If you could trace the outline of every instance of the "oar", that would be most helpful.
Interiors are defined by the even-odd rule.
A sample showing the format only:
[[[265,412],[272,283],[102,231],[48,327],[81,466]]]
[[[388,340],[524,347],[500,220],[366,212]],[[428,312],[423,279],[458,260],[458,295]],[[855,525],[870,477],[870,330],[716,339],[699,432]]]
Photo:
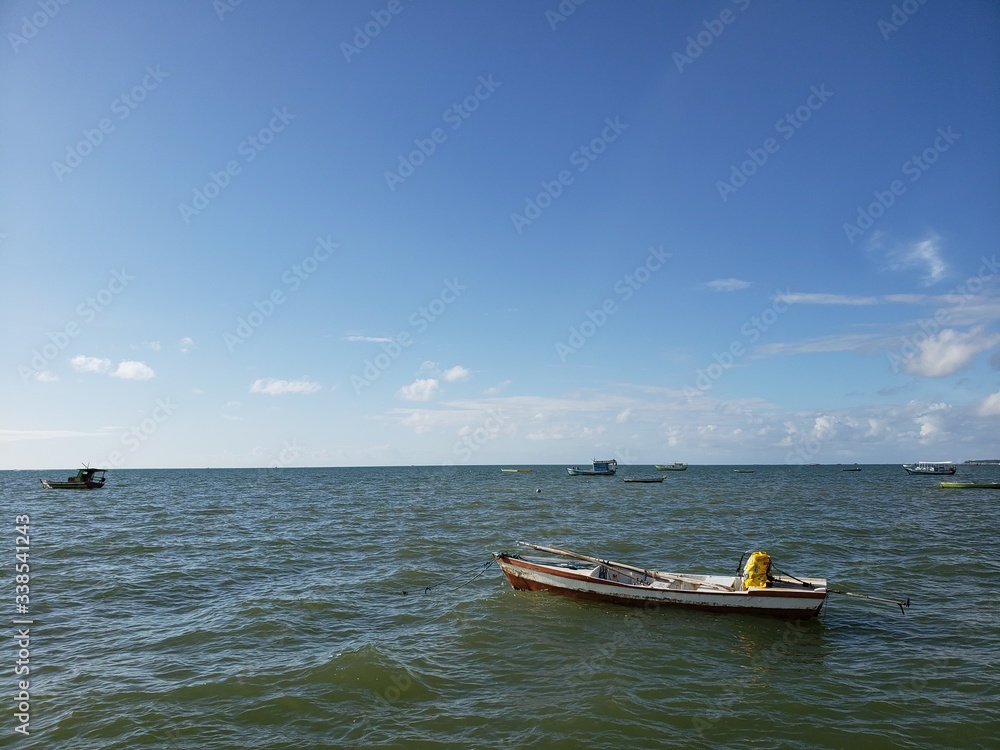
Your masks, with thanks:
[[[660,580],[685,582],[731,592],[731,588],[723,585],[711,583],[678,575],[666,574],[622,563],[587,556],[565,549],[548,547],[522,542],[516,542],[520,545],[548,553],[601,565],[606,565],[644,574]]]
[[[904,607],[910,606],[910,600],[908,596],[905,600],[892,599],[872,596],[832,588],[828,588],[828,592],[859,598],[886,603],[893,604],[900,607],[901,613],[905,615]]]

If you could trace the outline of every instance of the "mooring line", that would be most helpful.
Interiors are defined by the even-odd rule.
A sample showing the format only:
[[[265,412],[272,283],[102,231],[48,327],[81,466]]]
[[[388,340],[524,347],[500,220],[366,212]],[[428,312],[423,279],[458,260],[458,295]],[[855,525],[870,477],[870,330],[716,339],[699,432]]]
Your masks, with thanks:
[[[495,559],[492,556],[487,562],[479,566],[479,571],[473,577],[456,587],[449,591],[456,591],[467,585],[484,574],[489,567],[495,563]],[[432,585],[423,587],[422,591],[425,595],[434,589],[445,584],[456,580],[454,576]],[[399,593],[402,595],[409,595],[410,592],[404,590]]]

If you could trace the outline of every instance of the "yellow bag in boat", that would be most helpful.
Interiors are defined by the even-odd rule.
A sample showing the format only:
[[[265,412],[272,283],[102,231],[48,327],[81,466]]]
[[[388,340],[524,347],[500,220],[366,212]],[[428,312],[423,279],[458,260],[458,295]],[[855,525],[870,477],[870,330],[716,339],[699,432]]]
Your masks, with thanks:
[[[758,587],[767,587],[769,584],[769,575],[771,564],[770,556],[765,551],[755,551],[750,556],[744,568],[744,582],[745,588]]]

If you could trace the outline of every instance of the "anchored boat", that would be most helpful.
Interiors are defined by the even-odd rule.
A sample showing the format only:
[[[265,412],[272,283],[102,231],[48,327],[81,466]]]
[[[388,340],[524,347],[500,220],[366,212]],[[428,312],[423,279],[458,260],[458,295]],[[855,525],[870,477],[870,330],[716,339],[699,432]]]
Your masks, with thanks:
[[[654,465],[654,468],[658,471],[682,471],[687,470],[688,467],[686,463],[680,462],[675,462],[671,464]]]
[[[78,470],[76,476],[68,477],[66,481],[60,481],[40,479],[42,486],[48,489],[99,489],[104,486],[106,470],[102,469],[94,469],[87,467]]]
[[[571,475],[600,476],[611,476],[615,475],[617,468],[617,462],[615,459],[603,460],[598,460],[594,459],[591,468],[571,467],[567,467],[567,472]]]
[[[903,467],[910,475],[954,475],[957,469],[952,462],[918,462],[913,464],[904,464]]]
[[[543,591],[585,599],[637,606],[676,606],[722,612],[738,612],[770,615],[794,619],[806,619],[818,615],[827,597],[827,580],[818,578],[796,578],[786,575],[772,575],[770,556],[764,551],[754,551],[737,575],[705,575],[660,572],[580,554],[569,550],[518,542],[522,546],[546,553],[554,557],[543,559],[528,558],[502,552],[493,555],[514,590]]]
[[[1000,489],[1000,482],[940,482],[940,486],[943,488],[966,489]]]

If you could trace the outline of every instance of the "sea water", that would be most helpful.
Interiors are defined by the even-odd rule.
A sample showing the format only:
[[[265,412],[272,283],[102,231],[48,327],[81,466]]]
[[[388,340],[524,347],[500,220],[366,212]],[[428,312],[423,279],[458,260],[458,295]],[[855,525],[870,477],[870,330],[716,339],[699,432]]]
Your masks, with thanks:
[[[0,664],[0,746],[51,748],[287,748],[300,747],[711,748],[996,748],[1000,742],[1000,566],[997,561],[1000,491],[941,489],[937,477],[908,476],[901,467],[757,466],[752,474],[721,466],[691,466],[686,472],[668,472],[662,484],[624,484],[623,477],[656,475],[652,467],[620,467],[617,477],[570,477],[562,466],[536,466],[531,473],[502,473],[499,467],[434,467],[112,471],[101,491],[43,490],[37,479],[67,472],[0,472],[6,533],[7,641]],[[792,575],[826,577],[834,588],[912,601],[904,615],[896,606],[831,594],[819,619],[794,623],[758,616],[615,606],[511,589],[490,557],[496,551],[518,552],[517,540],[560,546],[637,565],[676,572],[733,574],[744,550],[765,549],[779,569]],[[1000,481],[1000,467],[962,467],[956,480]]]

